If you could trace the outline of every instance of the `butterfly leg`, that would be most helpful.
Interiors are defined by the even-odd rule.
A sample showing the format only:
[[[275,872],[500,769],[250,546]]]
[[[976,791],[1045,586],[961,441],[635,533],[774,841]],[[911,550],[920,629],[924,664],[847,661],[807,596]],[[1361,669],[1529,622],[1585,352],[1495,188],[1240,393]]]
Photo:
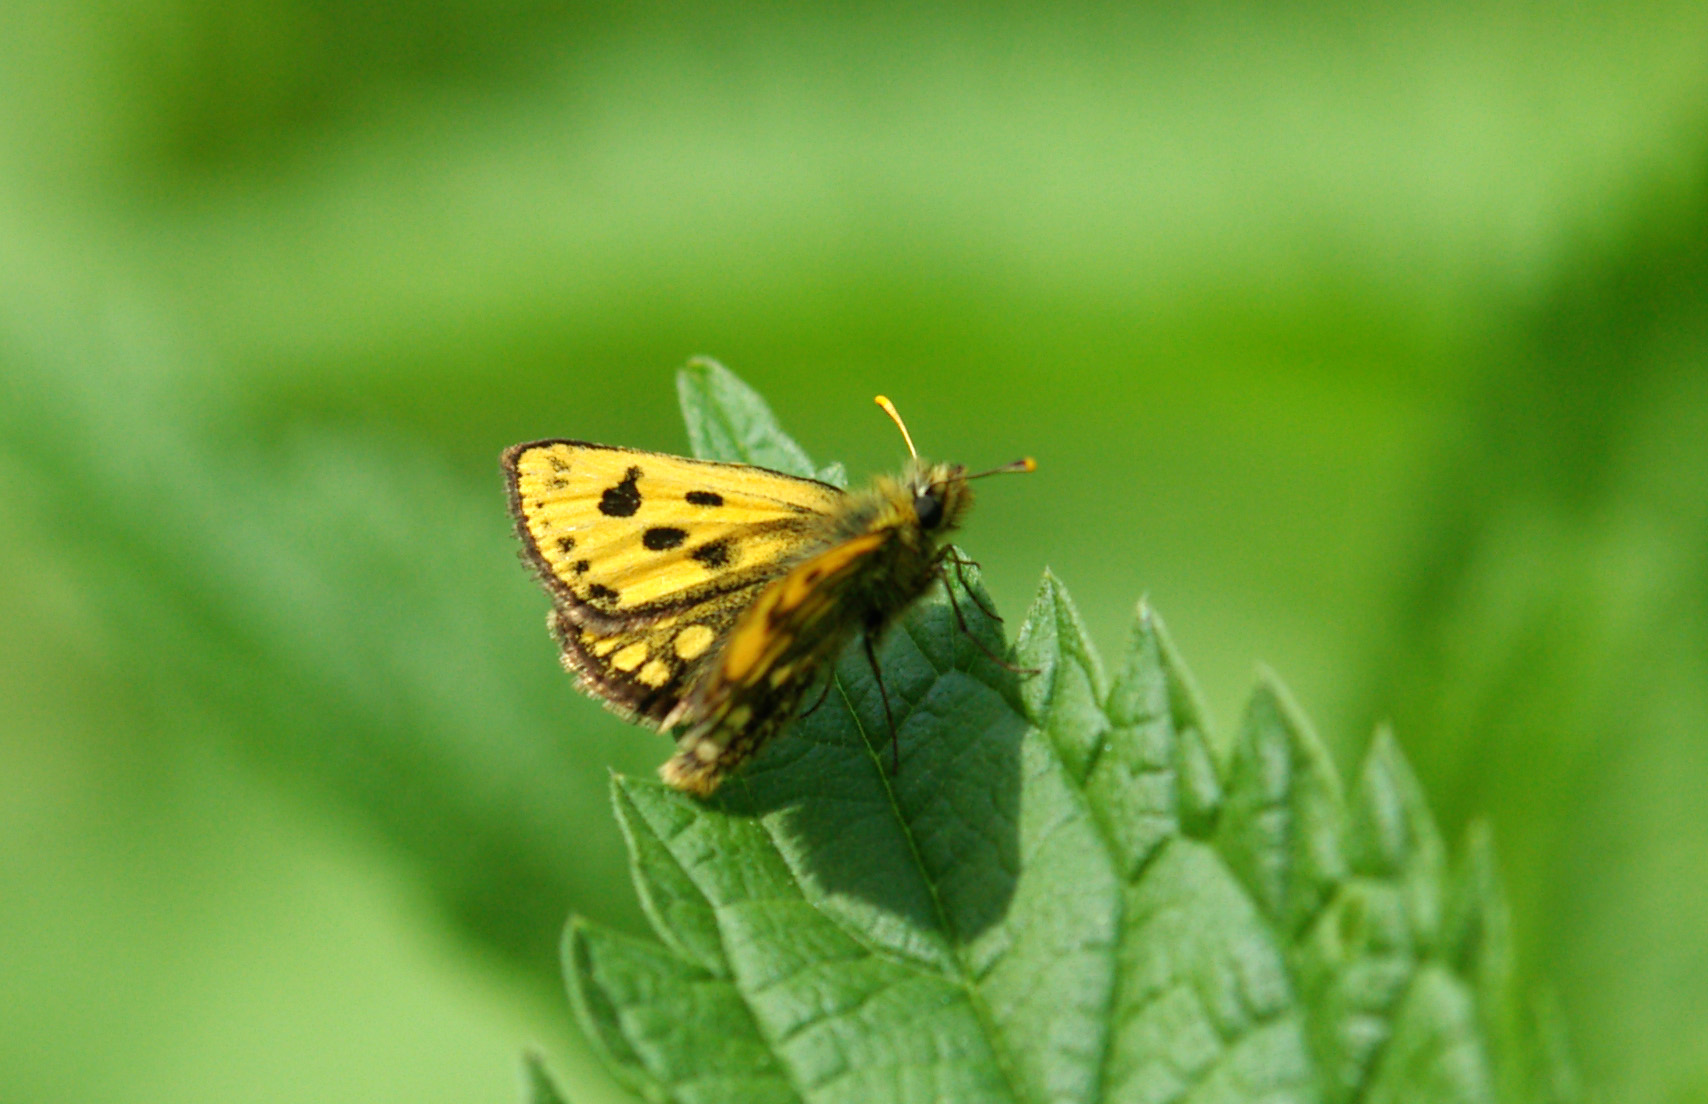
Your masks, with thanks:
[[[899,738],[887,693],[875,654],[871,633],[862,633],[862,638],[866,656],[879,690],[891,738],[891,772],[892,777],[899,773]]]
[[[986,605],[974,590],[968,585],[964,573],[964,566],[979,566],[977,562],[962,558],[956,549],[951,546],[948,558],[955,563],[957,577],[967,594],[986,616],[1000,623],[1003,619]]]
[[[959,606],[953,589],[944,573],[942,580],[960,631],[969,638],[984,655],[1003,669],[1013,673],[1031,675],[1039,673],[1039,669],[1019,667],[1009,663],[993,652],[970,629]]]
[[[827,699],[835,680],[835,674],[831,673],[826,675],[822,689],[813,704],[800,715],[804,719],[818,710]]]

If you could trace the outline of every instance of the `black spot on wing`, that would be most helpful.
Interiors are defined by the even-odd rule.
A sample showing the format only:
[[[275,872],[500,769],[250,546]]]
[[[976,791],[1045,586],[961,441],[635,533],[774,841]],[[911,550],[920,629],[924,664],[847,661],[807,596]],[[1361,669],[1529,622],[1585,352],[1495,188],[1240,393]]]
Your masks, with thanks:
[[[697,490],[688,492],[685,497],[686,501],[690,504],[709,507],[723,506],[724,501],[723,497],[715,492]]]
[[[590,561],[586,559],[581,559],[574,562],[572,569],[576,575],[586,574],[590,567]]]
[[[672,527],[651,527],[643,532],[642,543],[648,550],[661,551],[677,547],[683,543],[688,533],[683,529]]]
[[[643,473],[639,467],[628,468],[624,479],[617,484],[604,490],[599,506],[600,511],[608,516],[619,517],[633,516],[638,510],[642,500],[636,484]]]
[[[590,601],[615,606],[619,598],[619,592],[604,585],[595,583],[591,585],[589,592]]]
[[[702,544],[691,551],[690,556],[708,568],[721,568],[727,566],[732,558],[731,542],[726,539]]]
[[[551,467],[555,472],[561,473],[569,471],[569,465],[560,457],[556,455],[549,455],[548,459]]]
[[[574,537],[566,535],[557,538],[556,543],[561,552],[567,554],[575,549],[576,543]]]

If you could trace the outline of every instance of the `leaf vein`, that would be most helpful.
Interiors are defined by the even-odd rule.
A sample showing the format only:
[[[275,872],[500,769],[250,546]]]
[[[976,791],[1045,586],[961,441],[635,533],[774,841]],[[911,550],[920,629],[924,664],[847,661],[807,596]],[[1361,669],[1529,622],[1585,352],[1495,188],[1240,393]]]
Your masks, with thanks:
[[[915,835],[896,798],[887,772],[864,724],[855,708],[841,677],[837,675],[835,682],[837,690],[879,772],[885,795],[920,877],[928,891],[940,928],[949,936],[952,956],[959,969],[960,983],[967,994],[970,1006],[989,1044],[1011,1099],[1022,1100],[1018,1078],[1005,1042],[995,1024],[988,1003],[976,985],[963,953],[954,937],[954,929],[943,906],[936,883],[925,864]],[[917,708],[916,704],[909,708],[907,717]],[[941,671],[932,685],[943,676]]]

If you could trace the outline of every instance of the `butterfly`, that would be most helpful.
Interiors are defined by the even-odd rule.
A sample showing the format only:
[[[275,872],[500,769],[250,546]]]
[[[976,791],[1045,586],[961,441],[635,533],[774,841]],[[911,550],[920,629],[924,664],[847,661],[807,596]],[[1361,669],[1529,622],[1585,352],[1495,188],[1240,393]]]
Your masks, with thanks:
[[[666,784],[704,797],[797,716],[807,691],[857,633],[882,691],[873,643],[954,564],[964,564],[948,541],[972,502],[969,480],[1000,472],[1036,470],[1030,457],[972,476],[961,466],[922,461],[894,405],[881,395],[876,400],[901,430],[911,458],[899,476],[881,477],[857,491],[752,465],[702,460],[573,440],[545,440],[514,445],[501,456],[511,507],[526,558],[553,599],[548,623],[562,650],[562,662],[585,690],[628,719],[677,734],[677,751],[659,770]],[[894,720],[885,691],[883,698],[896,763]]]

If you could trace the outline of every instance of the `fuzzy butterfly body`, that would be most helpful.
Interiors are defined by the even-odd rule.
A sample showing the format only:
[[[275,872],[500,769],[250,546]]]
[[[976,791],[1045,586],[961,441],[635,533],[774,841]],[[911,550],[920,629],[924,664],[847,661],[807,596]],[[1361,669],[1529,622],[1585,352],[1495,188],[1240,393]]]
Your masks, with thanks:
[[[548,440],[513,446],[502,455],[511,504],[527,556],[553,599],[550,625],[562,648],[563,663],[587,690],[624,716],[657,728],[678,730],[678,751],[660,770],[668,784],[707,795],[792,718],[830,661],[859,632],[871,642],[941,576],[950,533],[972,502],[962,467],[913,461],[899,478],[883,478],[856,492],[754,466],[692,459],[570,440]]]

